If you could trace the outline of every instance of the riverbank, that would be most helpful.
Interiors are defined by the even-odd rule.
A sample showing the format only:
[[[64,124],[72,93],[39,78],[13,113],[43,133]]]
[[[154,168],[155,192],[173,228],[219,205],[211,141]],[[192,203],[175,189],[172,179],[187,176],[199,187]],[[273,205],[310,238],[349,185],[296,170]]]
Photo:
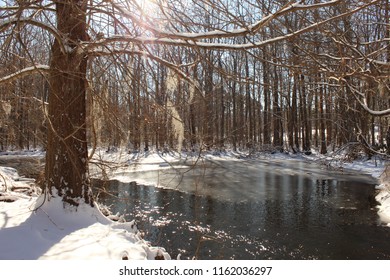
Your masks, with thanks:
[[[0,174],[0,210],[0,239],[2,244],[7,244],[0,248],[0,259],[140,259],[170,258],[163,248],[150,247],[132,223],[119,223],[108,220],[99,210],[83,207],[75,211],[63,208],[61,201],[54,199],[38,210],[34,211],[40,204],[40,194],[31,181],[18,175],[15,169],[7,167],[0,167]],[[229,152],[216,152],[199,155],[195,154],[159,153],[130,153],[117,151],[110,153],[101,150],[96,153],[91,165],[91,176],[96,177],[101,177],[123,181],[132,180],[130,176],[122,176],[123,173],[157,170],[181,169],[196,164],[203,164],[208,161],[221,161],[225,160],[234,161],[258,160],[271,161],[307,161],[322,165],[326,168],[355,170],[359,172],[369,174],[378,179],[383,172],[386,162],[377,158],[366,160],[362,159],[351,162],[343,162],[341,158],[322,157],[318,155],[289,155],[281,153],[252,154]],[[381,203],[378,213],[382,220],[390,225],[390,220],[386,222],[390,215],[390,194],[387,181],[378,186],[377,200]]]
[[[0,167],[0,260],[116,260],[127,259],[138,260],[171,259],[163,248],[151,247],[142,237],[133,222],[118,223],[113,221],[102,214],[99,208],[81,204],[77,209],[70,207],[64,207],[60,197],[55,197],[43,204],[44,197],[31,181],[19,176],[15,169],[8,167]]]

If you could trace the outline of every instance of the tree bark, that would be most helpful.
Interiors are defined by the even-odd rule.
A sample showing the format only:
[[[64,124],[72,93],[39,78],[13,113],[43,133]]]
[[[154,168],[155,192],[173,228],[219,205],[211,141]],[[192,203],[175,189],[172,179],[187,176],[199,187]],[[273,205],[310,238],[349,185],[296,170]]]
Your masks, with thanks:
[[[320,127],[320,153],[322,154],[326,154],[327,152],[326,132],[325,116],[324,111],[324,90],[323,86],[320,86],[319,93],[319,99],[320,105],[319,103]],[[319,81],[321,81],[321,74],[320,77]]]
[[[263,127],[263,144],[267,145],[271,144],[271,123],[270,109],[271,111],[270,98],[271,100],[269,84],[270,80],[269,69],[269,65],[266,61],[266,56],[267,55],[263,54],[264,59],[263,64],[263,74],[264,96],[264,113],[263,120],[264,118]]]
[[[87,204],[92,202],[89,183],[88,170],[88,157],[86,131],[86,87],[87,57],[78,46],[79,41],[86,41],[88,37],[86,31],[86,1],[66,0],[56,3],[57,25],[58,31],[63,37],[62,42],[55,40],[51,50],[50,73],[49,77],[50,89],[48,111],[49,123],[45,173],[46,187],[52,195],[54,189],[58,190],[58,195],[63,197],[64,201],[77,206],[83,199]],[[64,52],[61,44],[66,48]]]

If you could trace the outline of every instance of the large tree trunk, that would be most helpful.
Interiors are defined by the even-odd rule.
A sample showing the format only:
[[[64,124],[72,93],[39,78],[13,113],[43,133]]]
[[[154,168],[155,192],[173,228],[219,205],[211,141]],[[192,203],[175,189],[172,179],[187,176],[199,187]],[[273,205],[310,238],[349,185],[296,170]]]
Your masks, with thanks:
[[[86,31],[86,2],[74,0],[66,0],[56,3],[58,30],[63,37],[63,42],[55,40],[51,52],[50,73],[49,80],[50,88],[48,112],[49,123],[45,175],[46,185],[50,193],[56,188],[63,200],[77,206],[83,198],[86,203],[91,203],[88,173],[88,157],[86,133],[86,82],[87,58],[78,45],[80,41],[86,41],[88,37]]]

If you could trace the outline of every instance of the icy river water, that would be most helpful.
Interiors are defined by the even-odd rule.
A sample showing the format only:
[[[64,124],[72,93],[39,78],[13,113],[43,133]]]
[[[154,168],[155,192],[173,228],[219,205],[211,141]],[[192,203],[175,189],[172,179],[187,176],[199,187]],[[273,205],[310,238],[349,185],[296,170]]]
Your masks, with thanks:
[[[99,202],[109,205],[112,212],[124,214],[127,220],[135,220],[139,229],[144,233],[144,238],[154,246],[164,247],[173,259],[180,255],[182,259],[373,259],[390,259],[390,228],[381,225],[375,206],[375,181],[371,176],[344,171],[329,170],[324,166],[297,161],[271,160],[230,161],[204,160],[193,167],[183,162],[175,168],[162,171],[128,172],[121,175],[135,181],[129,184],[116,181],[103,182],[95,180],[95,186],[100,188],[104,185],[111,195],[99,194]],[[140,180],[151,184],[134,183]],[[164,187],[154,187],[157,184]]]

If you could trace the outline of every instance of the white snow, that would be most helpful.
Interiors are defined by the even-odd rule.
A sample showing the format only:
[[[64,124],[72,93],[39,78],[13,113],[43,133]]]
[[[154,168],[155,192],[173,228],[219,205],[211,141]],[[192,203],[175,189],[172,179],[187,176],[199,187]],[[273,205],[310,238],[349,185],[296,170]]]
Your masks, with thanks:
[[[27,194],[13,189],[31,189],[32,181],[19,177],[15,169],[7,167],[0,167],[0,236],[1,243],[0,250],[0,259],[25,259],[29,260],[44,259],[69,259],[73,260],[98,259],[121,259],[125,256],[129,259],[153,259],[157,256],[164,256],[165,260],[171,258],[163,248],[151,247],[142,237],[132,222],[122,223],[112,221],[102,214],[97,206],[80,205],[77,209],[64,205],[60,198],[52,198],[42,205],[44,195],[40,194],[33,189]],[[114,170],[107,170],[106,177],[123,181],[129,180],[129,176],[121,178],[121,174],[141,171],[169,169],[173,163],[177,169],[182,167],[178,163],[184,159],[194,164],[197,160],[196,154],[187,157],[183,154],[165,153],[139,153],[131,154],[122,152],[107,153],[100,149],[95,155],[95,159],[103,160],[105,164],[116,163]],[[382,174],[386,161],[375,160],[357,161],[350,163],[332,162],[343,167],[370,174],[378,178]],[[390,190],[389,185],[385,182],[378,187],[379,192],[377,199],[380,203],[378,214],[382,220],[390,226]],[[327,160],[318,155],[308,156],[294,156],[277,153],[275,154],[263,154],[258,156],[272,160],[307,160],[316,161]],[[236,153],[224,153],[222,154],[207,154],[205,157],[232,160],[240,160],[242,154]],[[95,166],[91,168],[91,175],[96,176],[101,170]],[[9,196],[15,202],[7,202],[1,201],[5,196]]]
[[[0,202],[0,260],[15,260],[19,259],[30,260],[44,259],[73,260],[110,260],[120,260],[124,257],[138,260],[153,259],[157,256],[163,256],[166,260],[171,258],[162,248],[152,247],[143,239],[133,223],[117,223],[104,216],[97,206],[93,207],[81,204],[77,209],[69,206],[65,207],[60,197],[54,197],[43,204],[44,195],[34,195],[30,196],[10,191],[6,191],[16,199],[14,202]],[[19,185],[19,187],[26,183],[15,181],[17,177],[14,169],[0,167],[1,188],[4,192],[5,184],[9,190],[11,186]]]

